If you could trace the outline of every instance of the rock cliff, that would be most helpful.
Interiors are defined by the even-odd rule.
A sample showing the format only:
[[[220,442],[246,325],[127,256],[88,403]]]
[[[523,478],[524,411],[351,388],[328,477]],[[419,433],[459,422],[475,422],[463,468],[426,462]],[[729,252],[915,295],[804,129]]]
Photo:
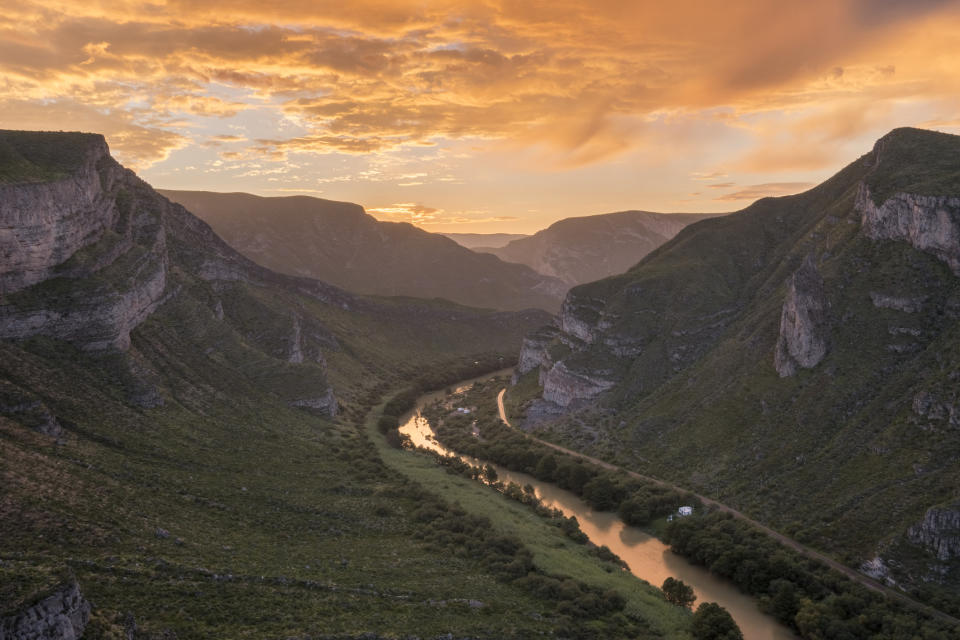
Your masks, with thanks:
[[[609,378],[609,371],[595,371],[573,370],[563,360],[553,365],[546,373],[543,378],[543,399],[566,408],[578,401],[591,399],[613,387],[614,381]]]
[[[91,604],[83,597],[77,584],[73,583],[59,589],[36,604],[17,614],[0,620],[0,640],[78,640],[82,637],[91,614]]]
[[[895,193],[878,206],[874,201],[868,186],[862,182],[857,193],[855,207],[861,216],[862,231],[869,237],[876,240],[899,240],[908,242],[916,249],[932,254],[947,264],[956,275],[960,276],[960,197],[929,196],[906,193]]]
[[[941,562],[946,562],[960,557],[960,502],[946,507],[935,507],[928,510],[921,522],[909,528],[908,535],[910,541],[927,549]]]
[[[111,157],[102,135],[68,134],[76,138],[64,153],[74,158],[71,164],[60,163],[54,173],[39,165],[38,176],[0,186],[0,339],[17,341],[40,335],[68,342],[87,352],[127,352],[131,345],[131,333],[165,303],[177,298],[186,279],[198,278],[215,286],[238,282],[293,291],[346,310],[360,304],[351,295],[318,281],[277,274],[248,260],[229,247],[205,224],[181,206],[167,200]],[[306,355],[312,364],[325,362],[316,337],[330,333],[314,322],[301,337],[300,320],[295,318],[292,340],[274,357],[305,366]],[[46,147],[48,153],[39,154],[48,162],[59,153],[57,146],[65,143],[64,134],[0,132],[4,144],[26,156]],[[323,387],[297,405],[333,414],[338,406],[330,387]],[[217,300],[214,312],[221,321],[224,316],[222,300]],[[51,420],[46,431],[56,431],[56,420]],[[154,406],[160,403],[157,396],[143,406]]]
[[[775,349],[774,365],[781,378],[794,375],[798,367],[811,368],[817,365],[826,354],[828,333],[826,314],[827,302],[825,297],[823,281],[811,256],[807,256],[800,267],[789,279],[786,298],[782,307],[779,336]]]

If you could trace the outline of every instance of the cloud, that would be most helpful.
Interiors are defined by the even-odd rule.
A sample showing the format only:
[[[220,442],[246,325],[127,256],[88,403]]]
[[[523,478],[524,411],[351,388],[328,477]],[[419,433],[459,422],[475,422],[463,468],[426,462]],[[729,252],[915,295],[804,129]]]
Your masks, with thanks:
[[[768,183],[745,186],[740,190],[719,196],[714,200],[721,201],[734,201],[755,200],[766,197],[789,195],[804,191],[814,186],[813,183],[801,182],[781,182],[779,183]]]
[[[103,133],[114,155],[124,164],[137,170],[146,168],[167,158],[171,152],[187,145],[190,141],[180,134],[158,127],[145,127],[134,123],[132,116],[121,111],[96,109],[70,100],[59,100],[43,103],[12,99],[0,100],[0,128],[43,130],[58,126],[66,129]]]

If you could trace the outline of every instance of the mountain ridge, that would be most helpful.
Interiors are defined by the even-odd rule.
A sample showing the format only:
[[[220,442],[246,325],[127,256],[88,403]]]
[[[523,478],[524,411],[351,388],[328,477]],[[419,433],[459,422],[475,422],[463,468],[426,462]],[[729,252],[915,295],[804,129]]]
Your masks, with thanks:
[[[515,240],[500,248],[477,248],[493,254],[506,261],[526,264],[537,271],[560,279],[569,285],[574,286],[624,272],[638,262],[646,255],[673,237],[685,226],[701,220],[724,215],[718,214],[657,213],[636,210],[565,218],[528,237]]]
[[[192,192],[160,190],[161,194],[181,203],[205,220],[232,245],[252,259],[281,272],[321,279],[358,293],[393,296],[402,295],[426,298],[438,297],[473,306],[514,310],[534,307],[555,311],[566,288],[559,280],[544,276],[525,266],[505,263],[493,256],[474,253],[444,236],[427,232],[408,223],[382,222],[366,213],[359,205],[304,196],[266,197],[240,193]]]
[[[945,603],[960,577],[955,559],[946,562],[929,553],[954,539],[948,525],[935,535],[928,525],[950,521],[958,507],[955,438],[951,440],[953,396],[946,381],[960,366],[954,357],[960,288],[954,267],[960,218],[960,136],[900,128],[881,138],[871,151],[817,187],[796,196],[763,199],[737,213],[691,225],[624,274],[570,289],[555,326],[527,335],[521,355],[520,373],[539,377],[543,399],[528,406],[529,426],[559,440],[641,472],[662,476],[726,502],[806,542],[841,555],[846,562],[890,581]]]

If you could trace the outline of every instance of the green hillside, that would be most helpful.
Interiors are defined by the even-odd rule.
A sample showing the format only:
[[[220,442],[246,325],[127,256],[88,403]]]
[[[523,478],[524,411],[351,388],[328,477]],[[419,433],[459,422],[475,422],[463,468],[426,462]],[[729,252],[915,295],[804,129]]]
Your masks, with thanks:
[[[960,137],[902,128],[881,139],[874,149],[816,188],[796,196],[763,199],[741,212],[690,226],[625,274],[572,289],[561,317],[567,332],[556,339],[557,359],[579,374],[611,380],[611,391],[590,401],[574,400],[565,417],[539,425],[548,436],[719,499],[855,567],[880,557],[882,577],[955,613],[959,609],[960,565],[956,556],[938,557],[928,541],[955,549],[960,531],[922,527],[928,508],[941,507],[954,514],[960,501],[960,441],[955,413],[960,362],[960,279],[950,268],[960,222]],[[774,365],[793,276],[806,258],[823,287],[823,322],[797,340],[823,334],[826,355],[813,366],[782,377]],[[857,199],[866,184],[875,207],[894,194],[907,193],[867,222],[866,205]],[[793,299],[806,306],[814,294],[808,291]],[[615,353],[626,344],[631,353]]]

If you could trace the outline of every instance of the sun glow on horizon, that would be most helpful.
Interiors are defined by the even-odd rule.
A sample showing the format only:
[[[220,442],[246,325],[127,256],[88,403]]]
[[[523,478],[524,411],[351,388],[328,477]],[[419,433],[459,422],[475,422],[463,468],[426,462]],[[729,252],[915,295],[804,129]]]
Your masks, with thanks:
[[[157,187],[288,195],[294,193],[359,202],[380,219],[411,222],[433,231],[532,232],[562,217],[628,209],[694,212],[733,211],[760,197],[802,191],[868,150],[874,140],[896,126],[918,126],[960,133],[960,6],[950,1],[817,0],[792,6],[766,0],[713,3],[532,2],[432,0],[416,3],[363,0],[344,4],[287,0],[278,3],[183,1],[89,3],[58,0],[22,0],[0,15],[0,128],[73,129],[103,132],[117,157]]]

